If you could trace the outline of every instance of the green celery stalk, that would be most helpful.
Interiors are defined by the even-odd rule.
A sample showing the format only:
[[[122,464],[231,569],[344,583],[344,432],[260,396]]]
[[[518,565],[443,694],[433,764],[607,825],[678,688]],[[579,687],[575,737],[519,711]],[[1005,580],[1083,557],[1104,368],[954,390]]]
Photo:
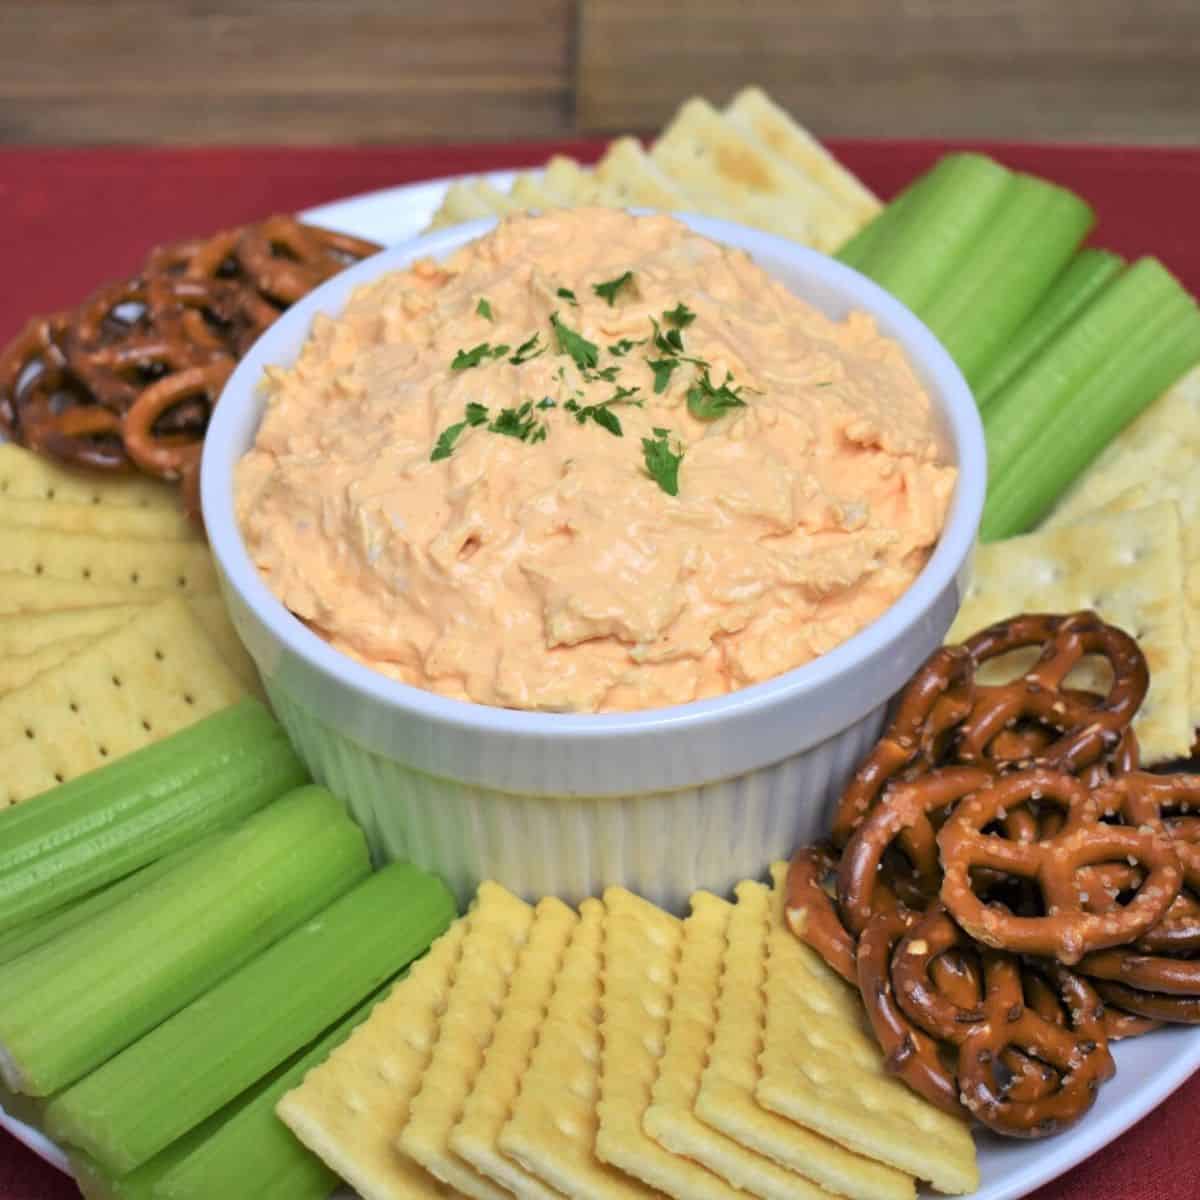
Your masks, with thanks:
[[[1086,247],[1077,254],[1045,293],[1037,305],[1000,349],[971,380],[978,404],[983,407],[997,394],[1095,298],[1118,274],[1125,265],[1121,257],[1108,251]]]
[[[35,917],[0,935],[0,966],[31,949],[46,943],[91,919],[144,888],[180,864],[218,835],[210,834],[200,841],[177,851],[81,899],[73,901],[49,914]]]
[[[868,245],[855,266],[919,314],[968,259],[983,230],[1001,209],[1012,173],[989,158],[976,154],[951,154],[941,159],[922,179],[911,200],[887,230],[887,235]]]
[[[128,1174],[253,1084],[424,951],[456,915],[453,898],[442,881],[404,862],[382,869],[91,1073],[55,1097],[46,1109],[46,1127],[53,1138],[81,1148],[109,1171]]]
[[[920,315],[942,342],[969,382],[973,383],[1027,317],[1077,249],[1094,222],[1094,212],[1083,200],[1065,189],[1028,175],[1012,175],[992,217],[980,230],[966,255],[922,308]]]
[[[1019,455],[1041,434],[1069,398],[1081,392],[1127,338],[1185,295],[1177,282],[1155,259],[1141,258],[1100,293],[1059,336],[982,409],[992,485],[1003,478]]]
[[[157,881],[80,926],[9,963],[0,974],[0,1075],[12,1090],[44,1097],[76,1081],[170,1016],[365,877],[370,868],[365,840],[340,803],[324,789],[306,786],[271,804]]]
[[[1170,304],[1141,328],[1132,330],[1101,370],[1093,375],[1082,390],[1067,398],[1046,426],[1026,446],[989,492],[981,526],[981,538],[989,541],[1020,534],[1033,526],[1091,461],[1122,428],[1200,359],[1200,311],[1185,296],[1183,305]]]
[[[307,781],[307,775],[281,728],[261,703],[248,698],[173,735],[0,813],[0,931],[12,928],[33,917],[51,912],[185,845],[204,833],[233,825],[292,788]]]
[[[70,1150],[72,1169],[86,1200],[190,1200],[208,1200],[217,1195],[223,1200],[323,1200],[337,1187],[337,1176],[299,1142],[273,1113],[280,1096],[300,1083],[308,1071],[325,1060],[369,1014],[391,985],[387,986],[273,1073],[140,1168],[124,1176],[116,1176],[80,1150]]]
[[[858,269],[882,243],[892,235],[896,226],[915,202],[914,197],[919,196],[923,184],[929,177],[928,173],[919,178],[898,194],[867,224],[841,246],[833,256],[844,264]]]

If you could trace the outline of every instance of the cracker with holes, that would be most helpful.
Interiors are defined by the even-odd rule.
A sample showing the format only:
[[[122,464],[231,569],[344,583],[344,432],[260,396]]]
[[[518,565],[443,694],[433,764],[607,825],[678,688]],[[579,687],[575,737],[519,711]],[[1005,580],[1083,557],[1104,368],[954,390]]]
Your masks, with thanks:
[[[0,527],[15,527],[81,534],[101,538],[127,538],[166,541],[176,540],[197,542],[203,540],[199,528],[178,509],[166,507],[93,504],[33,498],[15,498],[0,493]]]
[[[146,609],[142,616],[93,641],[88,647],[0,699],[0,750],[5,766],[0,786],[0,808],[19,802],[161,738],[241,698],[246,690],[217,654],[182,598],[172,597]]]
[[[1016,612],[1067,612],[1088,608],[1136,638],[1147,660],[1151,679],[1149,691],[1133,723],[1144,763],[1187,755],[1192,741],[1190,664],[1188,651],[1182,546],[1178,506],[1170,501],[1131,511],[1098,514],[1074,523],[979,547],[975,557],[973,578],[947,641],[956,641]],[[1085,661],[1068,676],[1068,685],[1104,692],[1108,687],[1107,669]],[[1028,657],[1012,656],[1014,661],[994,660],[979,675],[984,682],[996,682],[1027,669]]]
[[[126,623],[146,607],[140,604],[119,604],[6,615],[0,616],[0,658],[12,655],[27,655],[65,641],[98,636]]]
[[[79,534],[11,527],[0,529],[0,561],[8,572],[86,584],[109,585],[120,588],[193,592],[217,591],[216,572],[206,543],[122,538],[100,538]]]
[[[860,998],[817,954],[790,933],[784,918],[787,864],[773,865],[774,889],[755,898],[768,909],[767,957],[763,991],[767,1008],[756,1097],[763,1106],[861,1153],[930,1182],[939,1192],[965,1195],[980,1184],[974,1143],[967,1123],[936,1108],[886,1071],[882,1054],[866,1026]]]
[[[84,636],[64,639],[60,643],[44,646],[27,654],[14,654],[0,658],[0,697],[30,682],[40,674],[59,665],[89,646],[93,640],[89,637]]]
[[[768,1200],[823,1200],[831,1194],[814,1182],[700,1122],[693,1110],[712,1040],[726,936],[733,905],[704,891],[691,896],[691,913],[684,922],[666,1036],[643,1126],[647,1134],[670,1152],[695,1160],[746,1193]],[[810,1161],[845,1159],[851,1168],[859,1166],[848,1152],[778,1118],[773,1118],[793,1146],[810,1143]],[[862,1187],[875,1197],[911,1195],[912,1185],[899,1177],[896,1191],[887,1192],[888,1174],[863,1161],[866,1169]],[[845,1195],[845,1174],[832,1170],[824,1176],[827,1184],[840,1184]],[[751,1077],[758,1077],[752,1050],[745,1065]],[[754,1109],[750,1086],[742,1092],[742,1103]],[[883,1176],[884,1188],[874,1188],[873,1173]],[[755,995],[738,985],[738,996]]]
[[[485,881],[478,890],[461,961],[451,984],[430,1057],[397,1142],[399,1150],[460,1193],[482,1200],[505,1200],[509,1193],[457,1156],[449,1146],[449,1134],[462,1115],[465,1097],[482,1067],[484,1051],[505,1001],[519,952],[528,938],[534,909],[497,884]]]
[[[60,465],[12,443],[0,443],[0,496],[110,507],[132,507],[177,513],[179,505],[177,494],[173,488],[157,480],[134,474],[105,474],[76,470]]]
[[[481,1173],[528,1200],[556,1200],[560,1195],[499,1151],[498,1138],[511,1113],[521,1086],[521,1077],[537,1039],[563,958],[578,919],[573,910],[552,896],[537,903],[527,941],[519,953],[506,998],[482,1066],[465,1103],[461,1117],[449,1134],[450,1149]]]
[[[604,891],[605,910],[600,1092],[596,1146],[597,1156],[678,1200],[737,1200],[738,1190],[702,1165],[668,1151],[643,1130],[643,1118],[649,1106],[660,1052],[665,1038],[675,970],[682,939],[680,920],[620,887],[610,887]]]
[[[0,618],[31,613],[37,614],[118,605],[152,603],[176,594],[175,590],[145,589],[134,586],[82,582],[43,575],[30,575],[10,570],[0,570]]]
[[[427,1064],[438,1027],[438,1017],[457,971],[471,914],[453,923],[338,1049],[278,1101],[276,1112],[298,1139],[355,1189],[364,1200],[409,1200],[420,1197],[452,1196],[452,1191],[395,1150],[395,1139],[408,1117],[410,1103]]]
[[[651,1188],[598,1159],[594,1152],[601,1043],[598,1012],[602,999],[601,976],[605,912],[602,902],[592,898],[584,900],[534,1048],[511,1117],[500,1133],[499,1150],[565,1196],[601,1200],[636,1200],[657,1195]]]
[[[913,1200],[916,1185],[910,1175],[866,1156],[759,1105],[755,1094],[760,1081],[759,1054],[762,1049],[766,1018],[765,971],[771,920],[770,896],[764,885],[745,881],[736,888],[738,902],[725,913],[723,937],[717,919],[708,920],[699,936],[707,940],[706,955],[710,971],[716,963],[720,975],[706,1064],[694,1099],[694,1111],[700,1122],[750,1151],[824,1186],[827,1190],[859,1200]],[[715,1141],[703,1150],[726,1169],[746,1170],[746,1160],[737,1160]],[[692,1128],[689,1141],[702,1147],[701,1134]],[[719,948],[711,943],[720,936]]]

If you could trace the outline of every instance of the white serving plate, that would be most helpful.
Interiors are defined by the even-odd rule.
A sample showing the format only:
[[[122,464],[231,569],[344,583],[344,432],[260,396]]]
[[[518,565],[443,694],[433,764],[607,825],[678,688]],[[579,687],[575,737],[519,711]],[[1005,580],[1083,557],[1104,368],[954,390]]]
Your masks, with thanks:
[[[969,1200],[1018,1200],[1083,1161],[1146,1115],[1200,1068],[1200,1028],[1177,1027],[1114,1046],[1117,1076],[1102,1088],[1094,1108],[1073,1130],[1044,1141],[1005,1140],[988,1134],[977,1134],[981,1185]],[[452,179],[444,178],[359,195],[308,210],[300,215],[307,220],[389,246],[419,234],[429,223]],[[49,1163],[64,1171],[68,1169],[64,1154],[52,1141],[0,1110],[0,1125]],[[507,189],[516,171],[485,172],[482,176],[498,188]],[[341,1200],[352,1200],[350,1193],[341,1192]]]

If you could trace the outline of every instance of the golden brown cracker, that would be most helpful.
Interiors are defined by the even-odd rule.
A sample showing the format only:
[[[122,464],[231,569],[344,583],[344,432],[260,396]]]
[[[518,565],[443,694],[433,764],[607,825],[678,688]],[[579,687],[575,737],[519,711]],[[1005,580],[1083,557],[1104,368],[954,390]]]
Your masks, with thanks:
[[[862,1154],[928,1181],[948,1194],[966,1194],[980,1184],[974,1144],[967,1122],[946,1114],[917,1095],[884,1068],[883,1054],[868,1030],[859,995],[789,931],[784,918],[787,864],[773,865],[774,889],[756,893],[756,903],[766,904],[770,915],[764,988],[766,1016],[756,1096],[760,1104]]]
[[[635,1200],[659,1194],[596,1157],[594,1151],[602,1042],[600,1034],[601,973],[605,910],[601,901],[591,898],[584,900],[534,1048],[512,1114],[499,1136],[499,1150],[572,1200]]]
[[[450,1132],[463,1115],[465,1099],[482,1067],[484,1054],[506,1000],[509,980],[529,935],[534,909],[497,884],[486,881],[479,887],[460,963],[444,1006],[432,1052],[397,1142],[398,1148],[447,1185],[478,1200],[505,1200],[509,1193],[456,1155],[450,1147]]]
[[[241,698],[246,691],[217,655],[182,598],[173,597],[146,609],[145,615],[96,639],[90,646],[0,699],[0,751],[6,765],[0,785],[0,808],[21,801],[163,737]]]
[[[1133,723],[1144,761],[1150,763],[1188,754],[1192,739],[1190,712],[1191,690],[1180,525],[1176,504],[1165,502],[1129,512],[1096,514],[1079,522],[981,546],[976,551],[972,580],[947,641],[959,641],[987,625],[1021,612],[1067,612],[1090,608],[1137,639],[1150,667],[1150,689]],[[1107,691],[1108,672],[1083,662],[1068,678],[1071,685]],[[980,674],[987,683],[1014,676],[1027,666],[1024,658],[1015,664],[996,662]]]
[[[693,1110],[712,1040],[726,933],[733,906],[708,892],[696,892],[691,898],[691,913],[684,922],[664,1048],[643,1122],[646,1133],[668,1150],[695,1160],[748,1194],[770,1200],[819,1200],[831,1194],[801,1175],[748,1148],[699,1121]],[[819,1142],[816,1136],[800,1130],[794,1140]],[[837,1158],[846,1153],[831,1144]]]
[[[467,1098],[461,1117],[450,1133],[449,1148],[483,1174],[519,1195],[535,1200],[554,1200],[561,1195],[502,1154],[497,1146],[500,1133],[512,1113],[521,1085],[568,944],[578,919],[572,909],[553,897],[538,902],[527,941],[520,951],[505,1000],[481,1069]]]
[[[395,1137],[403,1126],[436,1037],[439,1016],[459,964],[470,916],[454,922],[360,1026],[295,1088],[281,1098],[275,1111],[294,1134],[366,1200],[409,1200],[416,1197],[448,1197],[454,1193],[395,1149]]]
[[[121,538],[98,538],[87,535],[12,527],[0,529],[0,558],[5,570],[35,577],[45,577],[82,584],[97,584],[138,590],[194,592],[217,591],[216,570],[206,543]]]
[[[0,695],[6,694],[25,685],[43,672],[57,666],[89,646],[93,639],[85,636],[65,639],[58,643],[41,647],[26,654],[17,654],[0,657]]]
[[[73,468],[58,464],[12,443],[0,443],[0,496],[18,499],[33,499],[101,506],[150,508],[175,512],[179,509],[178,491],[168,484],[137,473],[104,473]]]
[[[916,1187],[910,1175],[871,1159],[761,1106],[756,1099],[766,1019],[765,973],[771,918],[770,894],[762,884],[747,881],[737,886],[738,902],[727,915],[712,1039],[693,1108],[700,1121],[756,1153],[821,1184],[829,1191],[861,1200],[912,1200]]]
[[[648,1108],[667,1029],[675,969],[682,940],[681,921],[621,887],[608,887],[604,893],[606,915],[604,931],[601,1039],[601,1069],[596,1156],[677,1200],[736,1200],[740,1192],[701,1164],[666,1150],[643,1130],[643,1118]]]

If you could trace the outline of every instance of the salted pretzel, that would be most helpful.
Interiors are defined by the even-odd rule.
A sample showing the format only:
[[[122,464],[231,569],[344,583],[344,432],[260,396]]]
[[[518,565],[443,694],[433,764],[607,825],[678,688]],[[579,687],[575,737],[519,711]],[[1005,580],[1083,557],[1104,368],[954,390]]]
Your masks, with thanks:
[[[1039,660],[1019,679],[999,685],[976,685],[976,701],[966,722],[960,727],[956,750],[962,762],[986,763],[994,738],[1019,721],[1027,718],[1058,732],[1058,737],[1039,753],[1037,761],[1056,770],[1077,771],[1115,751],[1149,688],[1149,675],[1145,658],[1133,637],[1102,621],[1095,613],[1086,611],[1067,615],[1027,614],[989,626],[962,643],[976,666],[1015,650],[1040,646]],[[1074,667],[1088,655],[1099,655],[1107,661],[1113,674],[1109,692],[1096,703],[1064,689],[1064,681]]]
[[[1151,1022],[1174,1024],[1200,1024],[1200,997],[1194,995],[1186,996],[1144,991],[1113,981],[1098,979],[1094,982],[1095,989],[1106,1003],[1124,1012]]]
[[[972,1024],[960,1044],[957,1071],[959,1092],[964,1105],[983,1125],[1010,1136],[1037,1137],[1055,1133],[1071,1125],[1089,1109],[1100,1085],[1116,1071],[1103,1026],[1103,1003],[1086,981],[1057,964],[1044,968],[1063,1002],[1062,1008],[1071,1021],[1067,1026],[1046,1017],[1027,1002],[1020,966],[1013,956],[988,950],[982,952],[985,984],[982,1019]],[[1012,1093],[1010,1072],[1002,1068],[1004,1052],[1013,1049],[1056,1070],[1058,1087],[1035,1098],[1017,1097]]]
[[[277,215],[241,231],[236,241],[235,251],[238,262],[258,291],[284,305],[294,303],[318,285],[350,264],[375,252],[380,247],[363,239],[302,224],[293,218]]]
[[[835,852],[828,845],[816,845],[799,850],[789,864],[785,918],[793,934],[815,950],[828,965],[850,984],[855,985],[857,981],[855,961],[856,941],[843,925],[825,885],[836,878],[837,860]]]
[[[1076,820],[1076,814],[1086,811],[1090,793],[1078,778],[1042,767],[997,778],[957,806],[937,835],[944,873],[939,897],[956,921],[973,937],[989,947],[1050,957],[1072,964],[1091,951],[1128,943],[1143,935],[1163,917],[1179,893],[1183,874],[1174,846],[1160,831]],[[1121,909],[1100,914],[1087,911],[1081,900],[1075,874],[1080,868],[1123,861],[1142,867],[1146,875]],[[1017,842],[984,831],[1005,816],[1006,810],[1031,801],[1056,803],[1070,813],[1065,831],[1038,842]],[[1036,882],[1044,898],[1045,916],[1020,916],[996,904],[987,904],[976,894],[973,876],[981,868]]]
[[[968,966],[964,955],[973,952],[974,944],[953,921],[940,904],[935,904],[913,923],[896,945],[891,962],[891,982],[898,1003],[909,1019],[934,1038],[958,1046],[970,1026],[983,1018],[982,999],[982,981],[975,963]],[[937,967],[951,951],[959,956],[948,977],[946,973],[935,974]]]
[[[1092,978],[1119,983],[1142,992],[1154,992],[1200,1000],[1200,960],[1163,955],[1148,955],[1126,945],[1095,952],[1085,956],[1078,965],[1078,970]]]

